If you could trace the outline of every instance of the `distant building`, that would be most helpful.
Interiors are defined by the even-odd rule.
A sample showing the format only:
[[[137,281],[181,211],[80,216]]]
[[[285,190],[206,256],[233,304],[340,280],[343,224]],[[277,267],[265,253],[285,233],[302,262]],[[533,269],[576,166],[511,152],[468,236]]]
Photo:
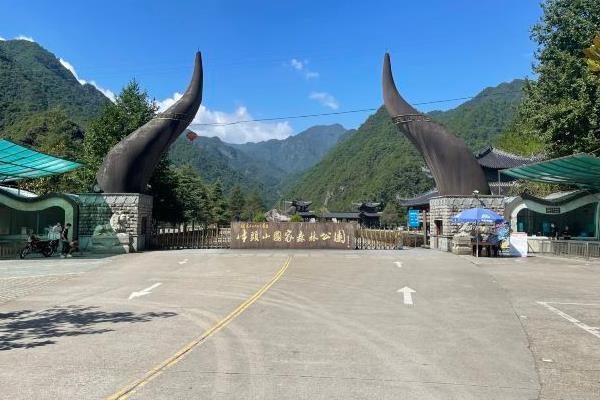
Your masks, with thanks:
[[[380,226],[381,207],[381,203],[369,202],[353,203],[356,211],[350,212],[328,212],[323,214],[322,217],[325,221],[330,221],[335,220],[338,222],[355,222],[359,223],[363,226],[370,227],[376,227]]]
[[[318,218],[315,212],[309,210],[309,208],[312,203],[311,201],[295,200],[291,201],[286,203],[286,213],[292,215],[296,214],[302,217],[304,221],[309,221],[313,218]]]

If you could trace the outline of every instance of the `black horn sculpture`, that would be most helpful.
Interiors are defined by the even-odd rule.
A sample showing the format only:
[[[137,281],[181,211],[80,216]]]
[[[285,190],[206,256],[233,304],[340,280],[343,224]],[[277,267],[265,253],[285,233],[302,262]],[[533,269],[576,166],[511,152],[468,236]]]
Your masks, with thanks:
[[[394,123],[408,138],[423,156],[429,168],[437,186],[438,192],[442,195],[471,195],[476,190],[481,194],[490,194],[490,189],[483,171],[464,141],[448,132],[441,126],[431,121],[429,117],[419,112],[407,103],[398,92],[393,79],[389,55],[386,53],[384,61],[382,82],[384,102],[386,108]]]
[[[194,72],[190,84],[182,97],[164,112],[158,114],[148,122],[130,134],[114,146],[106,155],[96,175],[100,191],[114,193],[142,193],[146,191],[147,185],[162,155],[174,141],[189,125],[198,111],[202,99],[203,77],[201,54],[196,52]]]

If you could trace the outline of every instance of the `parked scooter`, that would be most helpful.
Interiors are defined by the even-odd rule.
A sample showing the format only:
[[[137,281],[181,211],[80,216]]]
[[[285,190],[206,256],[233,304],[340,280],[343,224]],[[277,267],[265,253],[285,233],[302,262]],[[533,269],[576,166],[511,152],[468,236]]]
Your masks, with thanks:
[[[20,251],[19,255],[21,259],[24,259],[28,254],[33,253],[41,253],[45,257],[49,257],[58,251],[59,239],[49,240],[42,240],[35,236],[36,235],[31,235],[28,240],[24,248]]]

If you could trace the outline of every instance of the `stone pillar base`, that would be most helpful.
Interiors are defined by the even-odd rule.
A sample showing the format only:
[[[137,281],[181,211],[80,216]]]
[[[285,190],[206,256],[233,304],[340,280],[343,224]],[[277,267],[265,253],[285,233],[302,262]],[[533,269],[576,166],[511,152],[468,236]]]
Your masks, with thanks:
[[[505,203],[505,199],[503,196],[482,195],[478,196],[445,196],[435,197],[430,200],[429,222],[432,235],[438,235],[438,241],[431,239],[431,247],[443,251],[451,251],[455,246],[450,244],[454,237],[454,235],[458,233],[460,228],[464,224],[452,222],[452,217],[464,210],[472,208],[485,208],[494,211],[500,215],[504,215]],[[464,246],[458,245],[456,251],[461,253],[465,252]]]
[[[96,253],[126,253],[149,249],[152,219],[152,196],[132,193],[88,193],[79,195],[79,232],[80,248],[84,251],[88,251]]]

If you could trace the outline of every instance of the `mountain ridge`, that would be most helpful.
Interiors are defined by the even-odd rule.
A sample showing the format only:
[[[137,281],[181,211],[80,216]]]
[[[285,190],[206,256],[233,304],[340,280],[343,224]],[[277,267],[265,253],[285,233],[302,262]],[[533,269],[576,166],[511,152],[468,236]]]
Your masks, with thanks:
[[[258,190],[269,206],[275,202],[282,194],[281,187],[321,159],[324,154],[349,131],[338,124],[315,126],[285,139],[274,139],[255,143],[235,144],[227,143],[216,137],[198,136],[192,143],[183,135],[170,147],[169,158],[177,166],[189,164],[208,182],[220,181],[226,193],[238,184],[244,191]]]
[[[44,112],[54,109],[63,109],[72,121],[84,127],[97,115],[102,107],[110,100],[96,88],[89,84],[82,85],[71,72],[61,64],[59,59],[52,53],[36,43],[23,40],[0,41],[0,92],[0,130],[33,113]]]

